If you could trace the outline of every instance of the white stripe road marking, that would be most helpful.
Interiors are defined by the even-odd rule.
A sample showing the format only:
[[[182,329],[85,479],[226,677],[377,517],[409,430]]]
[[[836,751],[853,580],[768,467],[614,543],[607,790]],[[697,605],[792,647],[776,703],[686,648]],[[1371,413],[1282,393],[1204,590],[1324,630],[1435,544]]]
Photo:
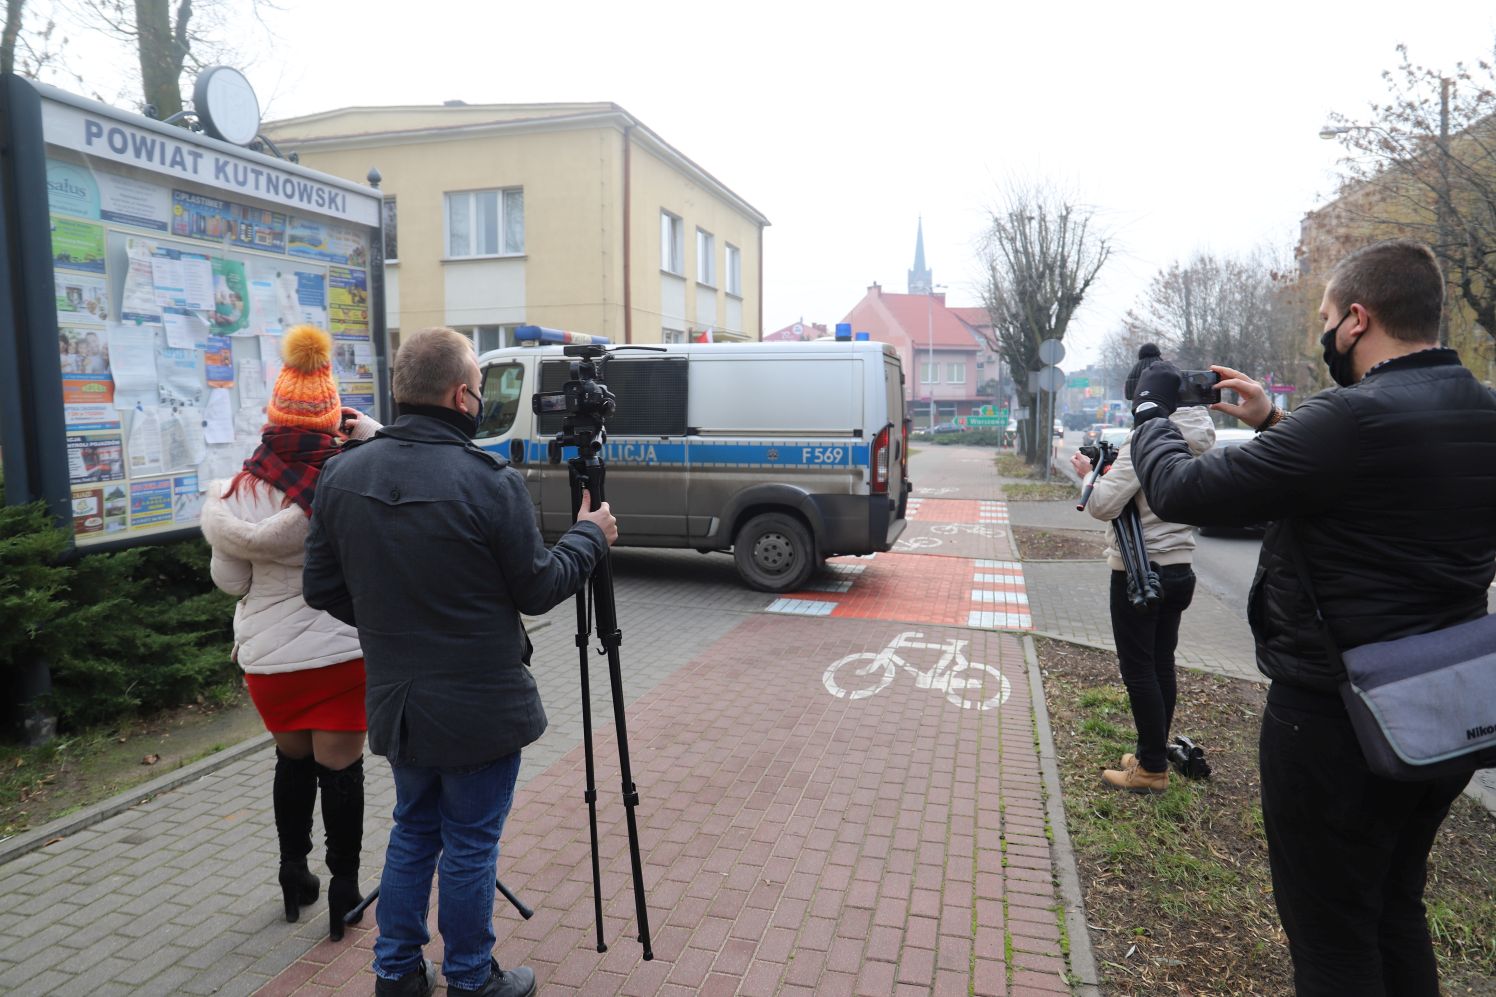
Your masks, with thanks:
[[[827,578],[807,583],[804,587],[806,591],[829,593],[845,593],[851,590],[853,583],[850,579],[839,580],[832,578]]]
[[[766,608],[765,612],[807,616],[829,616],[836,607],[838,603],[815,600],[808,600],[785,598],[781,598],[776,600]]]
[[[1022,593],[999,592],[984,590],[973,590],[971,594],[971,602],[976,603],[1001,603],[1024,606],[1028,605],[1029,601],[1027,595]]]
[[[1021,572],[1022,569],[1021,562],[1006,561],[985,559],[978,559],[975,563],[976,568],[997,568]]]
[[[974,627],[1016,629],[1032,629],[1033,625],[1031,616],[1023,613],[1015,613],[972,611],[969,615],[967,626]]]
[[[977,573],[973,577],[973,583],[992,583],[1020,585],[1024,585],[1024,577],[1020,574]]]

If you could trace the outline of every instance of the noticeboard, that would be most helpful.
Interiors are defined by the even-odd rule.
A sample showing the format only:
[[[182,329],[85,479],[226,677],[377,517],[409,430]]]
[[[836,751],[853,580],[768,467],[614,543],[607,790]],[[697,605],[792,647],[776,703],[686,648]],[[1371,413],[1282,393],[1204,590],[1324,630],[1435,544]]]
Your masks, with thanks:
[[[6,257],[0,295],[14,300],[0,320],[0,388],[0,429],[5,449],[7,502],[46,499],[81,547],[131,545],[194,529],[208,483],[234,475],[259,442],[271,387],[280,368],[280,336],[291,325],[310,322],[332,334],[334,372],[343,402],[381,418],[389,396],[382,311],[381,200],[378,191],[14,77],[0,79],[6,164],[0,252]]]

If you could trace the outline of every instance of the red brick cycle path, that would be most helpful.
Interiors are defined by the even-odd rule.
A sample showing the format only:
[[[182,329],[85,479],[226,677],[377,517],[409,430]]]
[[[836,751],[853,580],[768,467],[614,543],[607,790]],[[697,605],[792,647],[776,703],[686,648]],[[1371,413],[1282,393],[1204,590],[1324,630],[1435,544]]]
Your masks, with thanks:
[[[999,668],[1012,692],[999,709],[962,709],[937,688],[919,688],[911,669],[931,669],[939,652],[900,651],[910,661],[880,693],[859,699],[835,698],[822,681],[826,667],[849,653],[881,650],[911,626],[864,620],[752,616],[629,709],[631,749],[655,959],[644,963],[638,941],[611,714],[596,716],[602,879],[608,953],[596,953],[581,747],[536,777],[517,796],[498,867],[505,882],[537,909],[533,921],[523,921],[500,899],[496,914],[500,963],[532,965],[546,994],[1066,994],[1028,679],[1021,644],[1012,634],[928,626],[918,628],[930,644],[960,639],[969,660]],[[264,994],[371,994],[372,916],[340,944],[321,943],[260,991]],[[439,939],[426,954],[440,959]]]

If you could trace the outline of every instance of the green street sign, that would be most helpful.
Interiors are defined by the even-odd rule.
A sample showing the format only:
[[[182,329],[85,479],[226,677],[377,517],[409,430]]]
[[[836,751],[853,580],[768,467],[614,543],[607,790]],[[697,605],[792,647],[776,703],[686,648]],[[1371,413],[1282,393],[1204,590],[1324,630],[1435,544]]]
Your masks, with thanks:
[[[988,416],[968,416],[965,421],[967,426],[977,428],[997,427],[1006,423],[1006,417]]]
[[[1088,377],[1076,376],[1078,377],[1070,377],[1067,381],[1067,388],[1085,388],[1090,386],[1090,381]]]

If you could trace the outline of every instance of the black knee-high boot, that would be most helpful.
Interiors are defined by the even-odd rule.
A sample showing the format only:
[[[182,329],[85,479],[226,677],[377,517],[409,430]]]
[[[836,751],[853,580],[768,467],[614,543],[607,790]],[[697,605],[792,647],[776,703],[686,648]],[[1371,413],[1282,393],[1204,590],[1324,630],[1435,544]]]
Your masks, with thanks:
[[[326,863],[332,875],[328,887],[329,935],[332,940],[340,940],[344,932],[344,916],[363,900],[357,884],[363,831],[364,802],[363,797],[364,771],[361,757],[346,768],[335,771],[319,764],[316,768],[322,796],[322,813],[327,842]]]
[[[312,756],[294,760],[277,750],[273,792],[274,814],[279,842],[280,860],[278,879],[282,890],[286,920],[293,923],[298,920],[301,907],[315,902],[319,894],[319,881],[308,869],[307,858],[312,846],[311,833],[313,812],[317,790],[317,767]]]

